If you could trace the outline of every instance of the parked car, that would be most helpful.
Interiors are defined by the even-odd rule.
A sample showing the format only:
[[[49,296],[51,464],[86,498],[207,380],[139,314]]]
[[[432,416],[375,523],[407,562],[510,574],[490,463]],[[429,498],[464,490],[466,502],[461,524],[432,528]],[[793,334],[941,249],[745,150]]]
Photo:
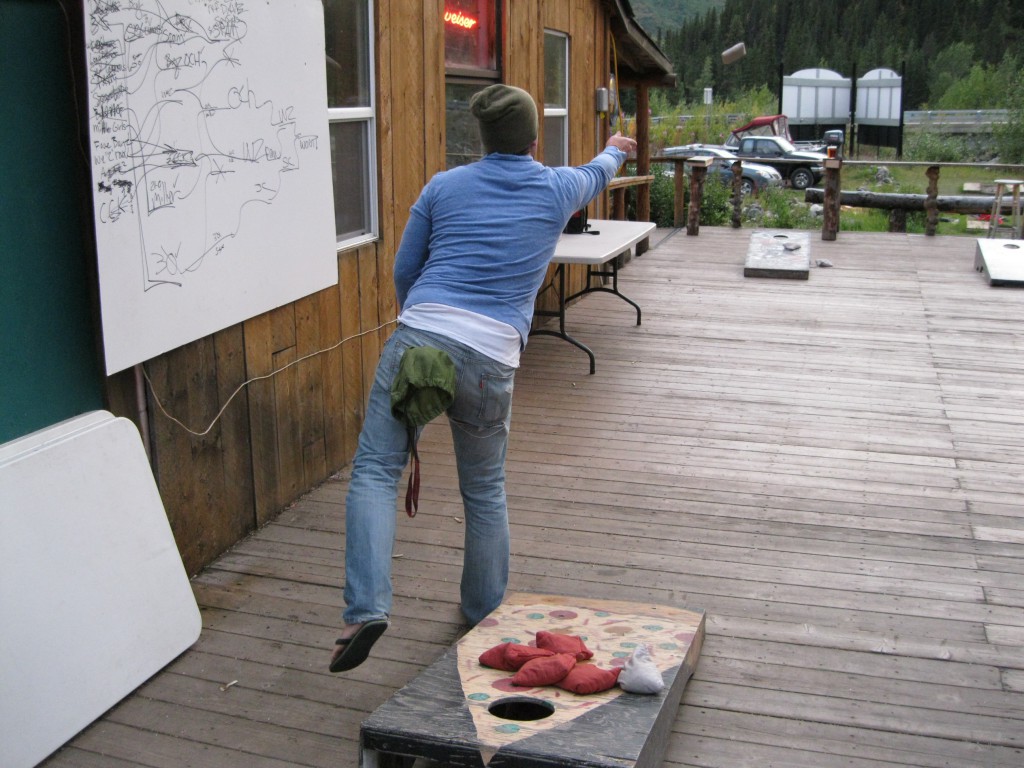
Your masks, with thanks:
[[[819,182],[824,174],[824,162],[826,155],[822,153],[798,150],[791,142],[780,136],[745,136],[740,141],[736,154],[741,157],[752,157],[771,165],[778,170],[794,189],[801,190]],[[777,158],[779,162],[772,162]]]
[[[709,169],[709,174],[716,174],[724,184],[731,185],[733,177],[732,166],[736,160],[741,160],[741,192],[745,197],[768,186],[777,186],[782,184],[782,175],[775,169],[770,166],[743,160],[729,150],[719,146],[698,144],[666,148],[661,154],[666,157],[681,157],[710,156],[715,158]]]

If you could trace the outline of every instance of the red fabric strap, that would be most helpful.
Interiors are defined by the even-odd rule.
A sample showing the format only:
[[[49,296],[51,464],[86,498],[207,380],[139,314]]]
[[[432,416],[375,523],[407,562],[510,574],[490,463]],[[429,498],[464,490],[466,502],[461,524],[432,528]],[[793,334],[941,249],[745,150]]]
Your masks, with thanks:
[[[414,430],[410,436],[412,460],[412,469],[410,473],[406,492],[405,503],[405,509],[407,514],[410,518],[415,517],[418,510],[419,493],[420,483],[420,462],[416,445],[415,435]]]

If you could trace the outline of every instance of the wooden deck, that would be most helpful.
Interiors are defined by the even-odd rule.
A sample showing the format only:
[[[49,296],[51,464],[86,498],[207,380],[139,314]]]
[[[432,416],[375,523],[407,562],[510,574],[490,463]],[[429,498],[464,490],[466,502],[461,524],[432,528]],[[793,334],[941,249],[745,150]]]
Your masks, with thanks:
[[[707,611],[707,641],[672,730],[665,766],[775,766],[814,768],[880,766],[1021,766],[1024,754],[1024,290],[992,287],[973,269],[974,239],[843,233],[832,244],[811,237],[812,258],[832,261],[802,281],[742,277],[750,231],[704,227],[697,238],[659,229],[651,250],[622,269],[619,287],[643,306],[643,326],[635,327],[632,309],[608,294],[590,295],[569,310],[568,329],[597,353],[597,374],[588,377],[586,356],[559,339],[533,338],[518,375],[508,473],[513,549],[511,588],[526,591],[662,603]],[[434,424],[424,434],[421,510],[414,522],[402,518],[394,554],[396,597],[393,625],[367,664],[342,677],[325,670],[341,612],[345,472],[308,495],[193,580],[205,627],[197,645],[52,757],[45,765],[120,768],[356,766],[359,722],[438,657],[461,631],[457,605],[463,523],[446,426]]]

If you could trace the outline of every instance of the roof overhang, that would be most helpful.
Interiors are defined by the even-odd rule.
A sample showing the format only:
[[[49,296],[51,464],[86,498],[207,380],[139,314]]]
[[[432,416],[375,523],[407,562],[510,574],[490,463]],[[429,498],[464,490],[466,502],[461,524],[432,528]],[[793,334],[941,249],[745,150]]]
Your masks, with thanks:
[[[668,58],[663,54],[656,44],[636,21],[632,8],[627,0],[602,0],[611,13],[611,32],[615,41],[615,51],[618,77],[622,85],[646,85],[656,87],[674,87],[677,83],[677,77]]]

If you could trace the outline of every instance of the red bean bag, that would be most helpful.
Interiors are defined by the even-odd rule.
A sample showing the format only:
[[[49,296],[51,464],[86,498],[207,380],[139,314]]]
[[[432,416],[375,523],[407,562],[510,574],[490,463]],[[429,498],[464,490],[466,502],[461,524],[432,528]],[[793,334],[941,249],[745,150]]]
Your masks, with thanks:
[[[616,685],[621,668],[603,669],[593,664],[578,664],[568,673],[569,674],[555,685],[561,688],[579,694],[590,694],[608,690]]]
[[[542,630],[536,633],[536,639],[537,647],[550,650],[556,653],[565,653],[572,654],[577,661],[584,661],[593,657],[593,652],[587,648],[583,640],[577,636],[549,632]]]
[[[514,643],[506,642],[493,647],[481,654],[478,660],[484,666],[505,671],[515,671],[519,669],[528,661],[535,658],[547,657],[554,655],[553,651]]]
[[[511,679],[512,684],[524,687],[537,687],[559,683],[572,669],[576,663],[576,658],[569,654],[555,654],[551,656],[536,658],[526,662]]]

